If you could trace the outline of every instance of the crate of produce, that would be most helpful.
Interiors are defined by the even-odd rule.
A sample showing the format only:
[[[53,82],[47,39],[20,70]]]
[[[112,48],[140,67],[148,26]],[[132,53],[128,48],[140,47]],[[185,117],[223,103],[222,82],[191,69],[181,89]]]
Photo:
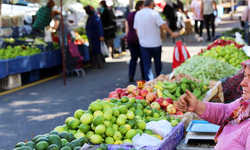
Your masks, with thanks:
[[[183,140],[184,136],[184,123],[182,122],[180,122],[177,126],[173,128],[173,129],[158,145],[154,146],[146,146],[142,147],[142,149],[151,150],[175,150],[179,143]],[[108,145],[109,150],[117,150],[119,148],[123,148],[125,150],[129,150],[135,147],[131,146],[125,145]]]
[[[21,75],[19,74],[12,74],[14,75],[9,75],[4,78],[0,79],[0,89],[8,90],[11,89],[19,87],[22,85],[21,79]]]
[[[220,102],[224,103],[224,99],[222,85],[221,81],[209,81],[209,86],[206,88],[210,89],[208,90],[207,91],[201,100],[204,101],[208,101],[215,100],[212,98],[217,98],[216,101],[216,102]],[[198,83],[202,82],[201,80],[197,79],[185,74],[181,74],[173,75],[175,73],[170,73],[172,74],[164,75],[163,74],[159,76],[153,80],[150,81],[145,84],[152,87],[154,87],[158,82],[159,81],[163,82],[165,81],[169,82],[178,83],[184,78],[194,81]]]
[[[40,80],[40,74],[39,70],[31,70],[33,71],[22,73],[21,75],[21,79],[23,84],[26,84],[34,82]]]

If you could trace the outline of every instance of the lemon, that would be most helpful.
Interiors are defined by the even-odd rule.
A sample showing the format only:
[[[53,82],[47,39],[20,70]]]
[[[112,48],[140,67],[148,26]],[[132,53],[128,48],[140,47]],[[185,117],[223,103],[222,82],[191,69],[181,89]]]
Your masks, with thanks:
[[[120,145],[124,144],[123,141],[119,140],[116,140],[114,143],[114,145]]]
[[[112,118],[112,113],[109,111],[108,111],[104,113],[104,119],[107,120],[111,120]]]
[[[126,118],[120,117],[116,120],[117,125],[122,126],[120,125],[125,125],[126,121]]]
[[[141,120],[140,120],[138,121],[137,122],[137,127],[142,130],[145,130],[146,126],[146,125],[145,121]]]
[[[153,131],[150,129],[146,129],[145,128],[144,133],[151,135],[153,135]]]
[[[131,128],[134,128],[135,124],[135,121],[133,120],[129,120],[125,123],[129,125],[130,125]]]
[[[122,134],[126,134],[127,130],[128,131],[126,126],[125,125],[121,125],[119,128],[119,132]]]
[[[113,139],[116,140],[121,140],[122,138],[122,134],[118,131],[114,131]]]
[[[111,122],[114,124],[115,122],[116,124],[116,117],[112,116]]]
[[[66,118],[65,122],[66,126],[73,118],[74,120],[74,117],[68,117],[69,118]]]
[[[82,124],[78,127],[81,132],[84,133],[88,132],[90,130],[90,126],[87,124]]]
[[[74,136],[77,132],[77,130],[69,130],[69,133],[72,133]]]
[[[160,118],[160,114],[158,113],[153,113],[153,118]]]
[[[115,130],[111,127],[107,127],[106,132],[105,131],[106,136],[112,137],[114,134]]]
[[[102,101],[101,104],[103,109],[108,108],[112,107],[111,106],[110,103],[106,101]]]
[[[75,118],[80,119],[80,118],[84,113],[85,112],[81,109],[79,109],[75,111],[74,116]]]
[[[86,137],[89,138],[96,133],[92,132],[94,131],[89,131],[86,133]]]
[[[77,133],[73,136],[77,139],[79,139],[81,137],[85,137],[85,134],[83,133]]]
[[[105,125],[101,124],[97,126],[96,125],[95,132],[97,134],[104,134],[106,130],[106,129]]]
[[[136,109],[134,113],[136,116],[141,116],[142,118],[143,114],[143,111],[140,109]]]
[[[76,128],[80,125],[81,121],[78,119],[75,118],[73,119],[68,123],[68,128],[70,129],[74,129],[72,130],[76,129],[78,129]]]
[[[94,118],[92,122],[94,126],[96,126],[100,124],[103,124],[104,122],[104,117],[102,115],[98,115],[95,117]]]
[[[126,114],[128,110],[128,107],[126,105],[122,105],[118,107],[119,112],[122,114]]]
[[[80,119],[81,123],[84,124],[91,124],[94,117],[92,114],[86,113],[82,115]]]
[[[132,127],[128,124],[123,125],[128,129],[126,130],[130,130],[131,128]]]
[[[136,109],[143,110],[143,108],[144,108],[142,104],[137,104],[137,105]]]
[[[126,114],[120,114],[118,117],[118,118],[121,117],[127,120],[127,118]]]
[[[101,144],[99,143],[103,142],[103,138],[98,134],[95,134],[90,137],[90,142],[93,144]]]
[[[135,110],[135,107],[131,107],[130,109],[129,107],[129,111],[135,112],[136,108]]]
[[[143,133],[144,132],[140,129],[136,129],[136,130],[141,136]]]
[[[114,139],[111,137],[107,137],[106,136],[105,141],[106,144],[110,144],[110,145],[114,144]]]
[[[90,105],[90,110],[94,112],[94,111],[98,110],[102,110],[103,109],[101,104],[98,102],[92,102]]]
[[[119,130],[119,126],[117,124],[113,124],[113,126],[112,126],[115,131],[118,131]]]
[[[133,106],[133,103],[131,102],[127,102],[126,105],[129,109],[130,108]]]
[[[130,139],[124,139],[123,142],[126,143],[132,143],[134,142]]]
[[[138,132],[134,129],[129,130],[126,134],[126,138],[128,139],[132,139],[137,133]]]
[[[108,108],[104,108],[103,111],[104,115],[106,112],[110,112],[113,116],[113,109],[109,107]]]
[[[132,111],[128,111],[126,115],[128,119],[132,120],[133,118],[134,120],[135,115]]]
[[[97,115],[103,115],[103,112],[99,110],[95,111],[93,115],[94,115],[95,118]]]
[[[106,121],[105,119],[104,124],[106,127],[112,127],[112,122],[110,121]]]
[[[126,96],[123,96],[121,99],[121,100],[123,103],[127,103],[129,100],[130,99]]]
[[[118,108],[117,107],[113,107],[113,116],[117,117],[117,115],[118,117],[120,113]]]
[[[134,103],[135,103],[136,99],[135,98],[131,98],[130,97],[129,102]]]
[[[56,131],[60,133],[61,132],[65,131],[65,128],[62,126],[58,126],[54,128],[54,131]]]

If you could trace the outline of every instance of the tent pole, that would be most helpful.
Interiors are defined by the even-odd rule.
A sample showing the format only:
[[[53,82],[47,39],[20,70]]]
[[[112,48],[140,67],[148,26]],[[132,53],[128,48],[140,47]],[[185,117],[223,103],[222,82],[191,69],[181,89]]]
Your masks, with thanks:
[[[62,38],[61,36],[62,40],[61,42],[62,44],[62,54],[63,68],[63,79],[64,87],[66,85],[66,81],[65,68],[65,50],[64,37],[64,33],[63,18],[63,9],[62,5],[63,7],[62,0],[60,0],[61,14],[61,19],[60,23],[61,27],[61,31],[62,35],[61,33]]]

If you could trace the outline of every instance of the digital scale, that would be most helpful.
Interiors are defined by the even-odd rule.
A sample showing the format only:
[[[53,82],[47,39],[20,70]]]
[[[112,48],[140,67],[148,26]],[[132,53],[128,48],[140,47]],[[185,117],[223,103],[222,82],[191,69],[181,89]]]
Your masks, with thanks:
[[[220,127],[220,126],[210,123],[206,121],[194,120],[192,120],[192,121],[189,125],[186,131],[188,132],[186,135],[184,142],[186,144],[190,144],[197,145],[204,144],[215,145],[214,138],[216,134]]]

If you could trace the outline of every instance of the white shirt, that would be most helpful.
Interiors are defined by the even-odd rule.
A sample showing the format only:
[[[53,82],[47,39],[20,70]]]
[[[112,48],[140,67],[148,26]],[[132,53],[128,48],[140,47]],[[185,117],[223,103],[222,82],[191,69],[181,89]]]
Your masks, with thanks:
[[[214,13],[213,4],[213,0],[202,0],[203,2],[203,15],[209,15]]]
[[[134,29],[138,30],[137,31],[138,36],[140,45],[143,47],[147,48],[151,48],[158,47],[162,45],[162,43],[160,35],[160,26],[164,24],[165,22],[161,17],[159,13],[156,11],[152,9],[148,8],[144,8],[142,9],[136,13],[134,21]]]
[[[200,15],[201,11],[200,13],[201,9],[201,0],[193,0],[191,4],[191,8],[195,11],[196,15],[197,16],[193,15],[193,19],[196,20],[203,20]]]

